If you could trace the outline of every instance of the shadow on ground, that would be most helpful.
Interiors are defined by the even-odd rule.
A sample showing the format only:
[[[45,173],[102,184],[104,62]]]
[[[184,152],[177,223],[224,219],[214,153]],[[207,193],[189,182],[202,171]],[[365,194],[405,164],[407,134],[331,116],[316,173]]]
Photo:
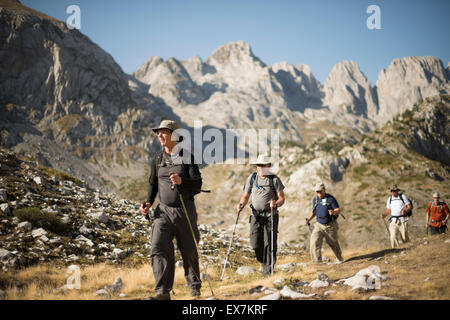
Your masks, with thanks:
[[[350,258],[344,261],[347,262],[359,260],[368,259],[369,261],[372,260],[382,257],[388,254],[394,254],[399,253],[407,249],[402,248],[394,249],[386,249],[376,252],[363,255]]]

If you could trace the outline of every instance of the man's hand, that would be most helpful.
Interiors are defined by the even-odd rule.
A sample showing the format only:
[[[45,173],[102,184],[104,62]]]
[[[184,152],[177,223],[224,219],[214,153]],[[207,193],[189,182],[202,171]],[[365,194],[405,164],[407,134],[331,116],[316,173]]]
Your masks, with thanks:
[[[172,184],[177,185],[181,185],[182,181],[181,177],[178,174],[174,173],[170,173],[170,179],[172,183]]]
[[[151,204],[148,202],[146,202],[144,207],[144,204],[141,204],[141,212],[144,216],[148,214],[150,207],[151,209]]]
[[[244,206],[243,207],[242,203],[238,203],[236,207],[237,212],[239,213],[242,209]]]
[[[382,219],[386,219],[384,218],[389,214],[387,213],[382,213],[381,216]]]
[[[276,208],[277,204],[276,205],[276,200],[273,199],[269,201],[271,202],[269,203],[271,208]]]

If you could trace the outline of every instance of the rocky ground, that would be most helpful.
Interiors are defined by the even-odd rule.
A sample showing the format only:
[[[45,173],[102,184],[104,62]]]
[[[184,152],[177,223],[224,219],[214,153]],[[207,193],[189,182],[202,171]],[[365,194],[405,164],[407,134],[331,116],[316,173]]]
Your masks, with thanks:
[[[1,241],[0,262],[4,272],[11,268],[22,267],[49,261],[66,264],[76,263],[83,265],[103,262],[120,263],[131,263],[148,262],[150,247],[149,239],[152,225],[139,212],[139,204],[123,199],[117,199],[113,194],[105,194],[91,188],[81,181],[65,173],[46,167],[35,167],[33,163],[19,160],[13,152],[2,148],[0,152],[0,237]],[[231,233],[224,229],[216,229],[221,225],[199,225],[201,236],[199,247],[200,251],[209,263],[217,263],[220,253],[228,247]],[[252,251],[246,243],[236,241],[234,246],[248,253]],[[286,253],[290,249],[284,245]]]

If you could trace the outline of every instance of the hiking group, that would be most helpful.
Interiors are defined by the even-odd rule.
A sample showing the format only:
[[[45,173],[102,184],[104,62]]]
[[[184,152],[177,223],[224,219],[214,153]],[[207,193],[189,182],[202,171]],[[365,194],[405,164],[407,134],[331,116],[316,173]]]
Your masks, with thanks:
[[[175,260],[173,239],[175,239],[183,261],[184,275],[192,297],[199,297],[202,284],[200,273],[199,254],[197,244],[200,238],[197,223],[197,215],[194,198],[201,191],[202,179],[198,165],[194,163],[192,155],[187,155],[192,160],[188,163],[183,163],[183,150],[178,152],[176,146],[181,139],[175,131],[181,127],[175,121],[163,120],[158,127],[152,129],[156,134],[163,150],[154,156],[151,162],[148,192],[146,201],[141,205],[141,211],[147,219],[152,212],[151,250],[150,258],[155,280],[155,295],[149,298],[153,300],[170,300],[175,274]],[[241,211],[249,202],[252,213],[249,217],[250,233],[250,244],[261,267],[261,274],[265,276],[273,274],[276,261],[279,217],[279,209],[285,202],[284,185],[279,177],[271,172],[272,161],[267,155],[260,155],[251,163],[256,166],[256,171],[247,176],[240,199],[236,207],[237,214],[234,231]],[[337,259],[337,264],[344,261],[338,238],[338,217],[343,215],[335,197],[327,192],[324,183],[315,186],[316,194],[312,200],[312,209],[306,221],[310,234],[310,256],[313,263],[322,263],[321,253],[323,240],[329,245]],[[381,216],[389,233],[392,248],[409,241],[408,232],[408,221],[413,209],[412,203],[405,194],[401,193],[396,184],[390,187],[391,194],[386,203],[386,210]],[[427,205],[426,226],[433,234],[444,233],[450,215],[448,205],[441,201],[439,193],[434,193],[432,202]],[[226,267],[234,235],[233,231],[221,279]],[[151,213],[151,208],[158,194],[159,203]],[[385,217],[390,215],[390,225],[386,225]],[[316,217],[316,223],[311,228],[311,220]]]

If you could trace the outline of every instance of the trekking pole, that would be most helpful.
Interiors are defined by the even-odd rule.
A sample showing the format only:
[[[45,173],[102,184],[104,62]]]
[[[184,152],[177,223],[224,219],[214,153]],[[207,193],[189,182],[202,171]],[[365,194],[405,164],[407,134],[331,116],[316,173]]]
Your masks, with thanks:
[[[385,219],[383,217],[382,219],[383,221],[389,236],[390,238],[390,232],[387,224],[386,223]]]
[[[271,208],[271,275],[273,275],[274,259],[274,245],[273,240],[274,232],[273,228],[274,222],[274,213],[273,215],[274,210],[272,205],[270,206]]]
[[[223,279],[224,274],[228,260],[232,245],[232,244],[234,237],[235,232],[239,217],[240,213],[242,209],[242,208],[238,211],[237,215],[233,231],[232,236],[230,240],[229,246],[224,265],[220,279],[221,282]]]
[[[193,230],[191,222],[189,218],[187,210],[185,206],[181,192],[179,190],[178,185],[175,185],[174,188],[176,188],[179,194],[179,197],[185,214],[191,233],[196,249],[198,256],[199,260],[200,258],[200,253],[198,247],[197,241]],[[213,292],[209,277],[208,276],[206,277],[209,285],[212,296],[215,297],[214,292]],[[201,278],[199,274],[199,279]],[[200,266],[201,266],[200,262],[199,265]]]
[[[311,227],[310,223],[308,221],[307,226],[308,224],[308,228],[310,235],[312,234]],[[308,220],[308,218],[305,218],[305,220]]]

